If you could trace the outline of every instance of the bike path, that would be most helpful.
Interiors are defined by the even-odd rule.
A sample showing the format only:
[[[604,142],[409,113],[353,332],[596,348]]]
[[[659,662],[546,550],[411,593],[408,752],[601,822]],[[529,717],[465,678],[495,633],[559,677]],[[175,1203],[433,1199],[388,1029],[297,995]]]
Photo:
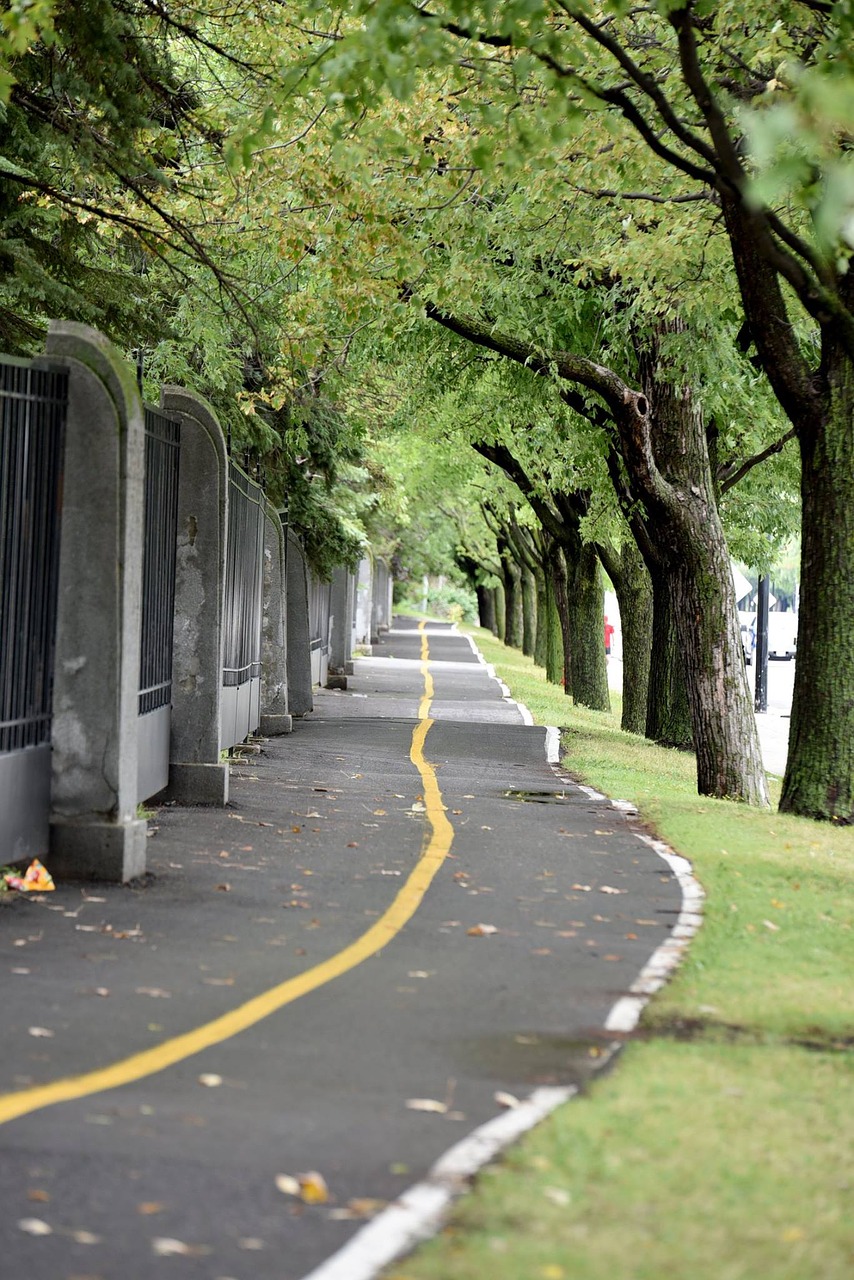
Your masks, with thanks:
[[[446,629],[402,627],[384,638],[371,659],[358,660],[346,693],[319,692],[315,710],[289,738],[267,741],[235,763],[227,811],[161,808],[150,843],[151,877],[143,887],[71,887],[0,911],[0,953],[4,967],[3,1094],[154,1051],[282,983],[300,982],[383,920],[430,843],[425,777],[411,759],[416,732],[441,794],[453,840],[412,916],[379,951],[243,1030],[165,1068],[111,1089],[38,1109],[0,1126],[1,1257],[4,1280],[145,1279],[171,1274],[217,1280],[300,1280],[353,1236],[372,1212],[424,1177],[438,1155],[497,1112],[496,1091],[523,1097],[539,1085],[582,1083],[613,1036],[602,1033],[604,1020],[676,920],[681,892],[667,868],[613,809],[558,779],[546,761],[543,730],[528,726],[463,638]],[[281,1192],[275,1179],[311,1170],[323,1173],[331,1199],[312,1206]],[[425,708],[425,672],[433,694]]]

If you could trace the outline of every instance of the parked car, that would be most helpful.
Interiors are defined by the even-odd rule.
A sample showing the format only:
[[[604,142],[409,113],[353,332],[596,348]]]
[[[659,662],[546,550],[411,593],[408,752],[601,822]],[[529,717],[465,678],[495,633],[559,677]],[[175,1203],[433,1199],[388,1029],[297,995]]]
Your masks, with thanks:
[[[768,658],[775,660],[792,660],[796,657],[798,615],[788,611],[784,612],[770,611],[768,617]]]

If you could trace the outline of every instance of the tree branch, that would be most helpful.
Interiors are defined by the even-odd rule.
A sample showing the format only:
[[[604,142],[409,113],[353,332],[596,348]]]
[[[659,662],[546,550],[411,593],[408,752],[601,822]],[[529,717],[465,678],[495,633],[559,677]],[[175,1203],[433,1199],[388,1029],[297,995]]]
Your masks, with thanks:
[[[793,427],[779,439],[758,454],[746,460],[739,467],[733,462],[727,464],[720,469],[718,475],[720,486],[720,495],[724,494],[737,484],[749,471],[769,458],[781,452],[785,445],[797,435]]]

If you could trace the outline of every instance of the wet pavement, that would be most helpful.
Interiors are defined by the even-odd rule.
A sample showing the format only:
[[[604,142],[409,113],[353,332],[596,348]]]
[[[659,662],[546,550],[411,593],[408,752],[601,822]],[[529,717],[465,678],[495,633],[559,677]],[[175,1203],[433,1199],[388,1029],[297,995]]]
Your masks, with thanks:
[[[528,726],[463,637],[433,625],[426,631],[433,695],[423,754],[433,767],[454,841],[413,916],[378,952],[241,1031],[118,1087],[36,1109],[0,1127],[0,1272],[6,1280],[151,1280],[172,1274],[199,1280],[299,1280],[357,1231],[368,1215],[420,1179],[443,1151],[499,1111],[496,1091],[523,1097],[538,1085],[582,1083],[601,1055],[604,1019],[675,922],[681,892],[666,865],[634,835],[630,821],[557,776],[545,760],[545,730]],[[428,845],[423,782],[410,754],[425,683],[421,633],[405,622],[360,660],[345,692],[317,691],[315,710],[289,735],[237,753],[226,810],[161,808],[152,821],[147,882],[133,886],[60,886],[54,894],[0,908],[0,960],[4,975],[2,1090],[5,1095],[166,1046],[353,946],[388,910]],[[318,1170],[331,1194],[326,1204],[307,1204],[281,1190],[281,1177]]]

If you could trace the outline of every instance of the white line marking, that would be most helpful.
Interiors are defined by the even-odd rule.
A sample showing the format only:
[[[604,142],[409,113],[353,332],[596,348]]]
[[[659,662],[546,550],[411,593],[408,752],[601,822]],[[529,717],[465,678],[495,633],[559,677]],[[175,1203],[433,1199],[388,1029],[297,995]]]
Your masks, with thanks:
[[[577,1088],[573,1087],[539,1088],[517,1107],[503,1112],[479,1127],[445,1153],[433,1166],[425,1179],[411,1188],[352,1237],[338,1252],[314,1269],[304,1280],[372,1280],[382,1268],[411,1250],[416,1244],[434,1234],[442,1224],[453,1201],[466,1189],[471,1178],[500,1152],[575,1095]]]

